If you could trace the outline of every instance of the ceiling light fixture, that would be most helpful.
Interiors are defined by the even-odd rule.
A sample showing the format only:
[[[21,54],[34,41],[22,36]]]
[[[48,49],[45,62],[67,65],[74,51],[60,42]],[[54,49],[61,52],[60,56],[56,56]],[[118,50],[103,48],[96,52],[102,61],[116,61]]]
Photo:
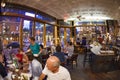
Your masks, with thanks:
[[[5,7],[6,5],[5,1],[3,0],[2,0],[1,5],[1,7]]]

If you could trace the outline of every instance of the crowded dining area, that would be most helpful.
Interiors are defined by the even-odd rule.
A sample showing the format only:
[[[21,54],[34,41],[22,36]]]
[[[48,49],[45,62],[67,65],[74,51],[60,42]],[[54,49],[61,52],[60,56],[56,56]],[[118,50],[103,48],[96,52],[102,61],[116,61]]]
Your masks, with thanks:
[[[45,0],[0,0],[0,80],[119,80],[120,78],[120,74],[119,76],[120,70],[120,0],[111,0],[107,1],[103,0],[88,0],[90,1],[84,0],[53,0],[49,1]]]

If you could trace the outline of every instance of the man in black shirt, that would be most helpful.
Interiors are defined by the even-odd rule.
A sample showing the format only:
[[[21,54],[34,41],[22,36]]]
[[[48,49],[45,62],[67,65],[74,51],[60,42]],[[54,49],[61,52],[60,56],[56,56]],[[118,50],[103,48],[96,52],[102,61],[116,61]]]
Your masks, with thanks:
[[[0,54],[0,75],[4,80],[8,80],[7,77],[7,72],[3,64],[3,57],[1,53]],[[1,77],[0,79],[1,80]]]

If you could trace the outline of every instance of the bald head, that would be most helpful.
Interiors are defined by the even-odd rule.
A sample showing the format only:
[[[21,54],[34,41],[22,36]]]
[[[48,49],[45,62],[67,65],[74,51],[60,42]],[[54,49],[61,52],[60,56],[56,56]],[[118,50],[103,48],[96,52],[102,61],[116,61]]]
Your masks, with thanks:
[[[59,67],[60,63],[60,60],[55,56],[50,56],[47,61],[47,63],[49,63],[53,65],[54,67],[58,67],[57,66]]]
[[[47,60],[46,65],[47,63],[47,68],[52,71],[54,71],[58,69],[60,65],[60,60],[55,56],[50,56]]]

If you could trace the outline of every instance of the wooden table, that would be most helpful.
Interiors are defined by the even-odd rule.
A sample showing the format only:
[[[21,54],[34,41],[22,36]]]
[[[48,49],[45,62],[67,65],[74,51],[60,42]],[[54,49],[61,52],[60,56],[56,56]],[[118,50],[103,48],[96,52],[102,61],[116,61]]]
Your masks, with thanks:
[[[9,80],[30,80],[30,78],[32,75],[30,73],[22,71],[23,70],[18,70],[14,71],[11,72],[10,70],[8,74],[10,73],[9,78]]]
[[[24,69],[20,69],[22,68],[18,69],[14,68],[16,67],[12,67],[13,64],[9,64],[8,69],[8,75],[10,72],[9,79],[10,80],[30,80],[31,75],[27,69],[26,70]],[[12,66],[10,66],[10,65],[11,65]]]

